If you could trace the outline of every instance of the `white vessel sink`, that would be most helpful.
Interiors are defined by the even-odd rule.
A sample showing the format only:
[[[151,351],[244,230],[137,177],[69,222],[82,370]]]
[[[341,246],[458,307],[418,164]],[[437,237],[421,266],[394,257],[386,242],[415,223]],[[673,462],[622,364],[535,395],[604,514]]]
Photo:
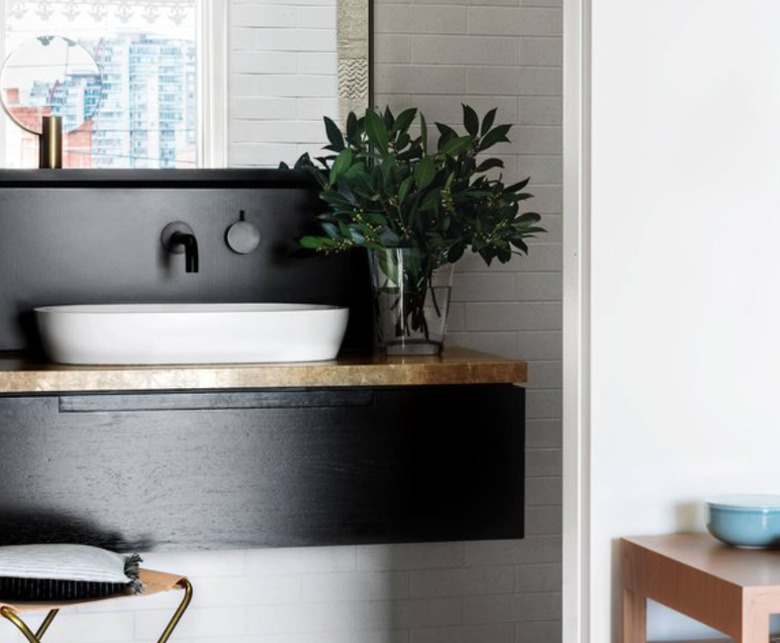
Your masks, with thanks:
[[[346,329],[349,309],[322,305],[265,303],[261,304],[137,304],[53,306],[34,309],[44,349],[51,360],[60,363],[81,365],[234,363],[317,361],[335,359]]]

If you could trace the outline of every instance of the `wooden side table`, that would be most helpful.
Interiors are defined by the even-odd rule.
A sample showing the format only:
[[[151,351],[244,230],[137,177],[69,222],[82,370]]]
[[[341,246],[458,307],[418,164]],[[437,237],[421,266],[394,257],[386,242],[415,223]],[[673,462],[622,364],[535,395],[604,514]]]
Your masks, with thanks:
[[[769,615],[780,614],[780,550],[747,550],[726,546],[707,534],[678,534],[621,539],[621,569],[623,600],[623,643],[646,643],[646,601],[651,599],[720,631],[734,639],[736,643],[769,643]]]

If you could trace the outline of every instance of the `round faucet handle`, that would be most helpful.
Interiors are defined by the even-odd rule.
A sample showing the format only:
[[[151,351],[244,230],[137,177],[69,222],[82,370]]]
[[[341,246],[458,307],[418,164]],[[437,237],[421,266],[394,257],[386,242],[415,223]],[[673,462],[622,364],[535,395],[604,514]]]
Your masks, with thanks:
[[[239,254],[248,254],[256,250],[260,243],[261,239],[261,235],[258,226],[251,222],[245,220],[245,214],[243,209],[240,214],[240,220],[229,227],[226,232],[225,238],[226,242],[230,249]]]

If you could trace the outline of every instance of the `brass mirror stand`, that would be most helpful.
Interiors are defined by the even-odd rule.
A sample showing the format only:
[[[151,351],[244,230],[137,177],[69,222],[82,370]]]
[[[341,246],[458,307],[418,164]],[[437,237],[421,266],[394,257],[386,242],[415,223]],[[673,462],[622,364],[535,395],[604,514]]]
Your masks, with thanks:
[[[42,119],[42,131],[39,137],[39,169],[61,169],[63,166],[63,124],[61,116],[44,116]]]

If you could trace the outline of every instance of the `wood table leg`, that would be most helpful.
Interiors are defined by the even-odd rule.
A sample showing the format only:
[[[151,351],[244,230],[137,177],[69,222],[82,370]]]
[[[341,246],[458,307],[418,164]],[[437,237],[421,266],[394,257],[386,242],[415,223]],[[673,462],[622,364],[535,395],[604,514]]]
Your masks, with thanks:
[[[647,600],[644,596],[640,596],[628,589],[623,589],[623,643],[646,643],[646,624]]]
[[[750,619],[743,622],[741,636],[737,639],[736,643],[765,643],[769,641],[769,615],[765,615],[761,618],[754,614]]]
[[[736,643],[764,643],[769,641],[770,631],[770,614],[777,612],[778,600],[774,595],[748,593],[743,600],[740,636],[736,638]]]

